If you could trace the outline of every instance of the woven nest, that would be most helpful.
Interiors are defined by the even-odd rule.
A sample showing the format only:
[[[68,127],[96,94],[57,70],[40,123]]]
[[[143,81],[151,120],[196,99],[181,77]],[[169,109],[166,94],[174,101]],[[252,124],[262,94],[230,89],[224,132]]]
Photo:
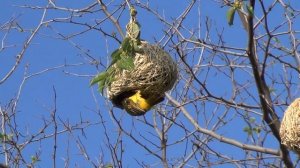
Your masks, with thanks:
[[[144,95],[155,98],[164,97],[164,93],[172,88],[177,79],[178,72],[176,63],[173,60],[170,55],[157,45],[152,45],[146,42],[142,41],[142,43],[140,46],[141,52],[134,54],[134,68],[131,70],[123,70],[116,72],[114,80],[111,84],[107,89],[108,98],[114,103],[117,107],[124,108],[121,103],[123,99],[134,93],[138,90]]]
[[[299,153],[300,151],[300,98],[298,98],[289,106],[285,112],[281,125],[280,129],[281,143],[285,145],[291,149],[294,150]]]

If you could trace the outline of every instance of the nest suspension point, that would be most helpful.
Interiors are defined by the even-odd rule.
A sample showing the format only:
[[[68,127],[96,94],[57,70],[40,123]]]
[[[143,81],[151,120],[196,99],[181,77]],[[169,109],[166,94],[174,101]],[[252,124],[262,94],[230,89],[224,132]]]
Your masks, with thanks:
[[[164,93],[172,88],[177,79],[178,73],[177,66],[169,54],[157,45],[150,44],[146,41],[140,41],[140,26],[136,19],[137,11],[131,6],[130,11],[131,18],[126,27],[126,37],[123,41],[119,49],[115,50],[111,55],[112,59],[111,65],[106,70],[106,71],[99,74],[91,81],[91,84],[99,83],[99,91],[103,92],[104,88],[106,89],[108,98],[110,99],[115,106],[126,110],[129,114],[134,116],[143,115],[155,105],[164,100]]]

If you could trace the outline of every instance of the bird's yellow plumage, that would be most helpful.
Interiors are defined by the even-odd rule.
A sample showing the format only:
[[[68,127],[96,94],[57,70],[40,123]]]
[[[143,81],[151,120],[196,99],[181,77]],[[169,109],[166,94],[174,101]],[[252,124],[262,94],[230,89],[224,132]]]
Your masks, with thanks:
[[[130,100],[136,105],[134,106],[139,106],[137,107],[145,111],[148,111],[151,107],[152,106],[148,100],[143,98],[141,95],[140,91],[137,91],[139,92],[135,92],[137,93],[133,95],[134,96],[129,97],[129,101]]]
[[[121,103],[123,108],[130,114],[134,116],[144,115],[147,111],[148,111],[155,105],[160,102],[164,100],[163,96],[159,95],[151,96],[145,96],[148,98],[143,97],[143,95],[140,90],[137,90],[132,96],[126,97],[123,99]]]

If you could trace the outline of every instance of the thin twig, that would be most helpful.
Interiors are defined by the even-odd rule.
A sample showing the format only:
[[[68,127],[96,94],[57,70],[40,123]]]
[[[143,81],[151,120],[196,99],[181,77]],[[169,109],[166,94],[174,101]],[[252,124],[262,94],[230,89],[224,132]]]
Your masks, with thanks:
[[[125,36],[119,23],[113,16],[113,15],[109,13],[107,7],[102,1],[103,0],[97,0],[101,8],[105,14],[113,23],[116,27],[118,31],[124,40]]]
[[[24,44],[23,47],[23,48],[20,53],[16,56],[16,60],[15,64],[11,69],[0,81],[0,85],[2,84],[14,73],[21,61],[24,56],[27,49],[30,45],[32,41],[37,34],[37,33],[44,24],[44,22],[43,22],[46,15],[47,9],[48,8],[45,8],[43,13],[39,24],[36,28],[32,33],[31,35]]]
[[[57,99],[56,90],[54,86],[53,85],[54,99],[54,108],[51,115],[52,116],[52,120],[54,124],[54,135],[53,139],[54,137],[53,153],[53,168],[56,168],[56,162],[57,146],[57,142],[58,128],[56,118],[57,108],[57,104],[56,106]]]
[[[282,156],[281,155],[280,151],[268,148],[261,147],[259,146],[244,144],[240,142],[233,139],[227,138],[218,134],[214,132],[201,127],[199,125],[184,107],[171,96],[170,95],[166,93],[166,96],[175,107],[179,108],[187,119],[192,123],[196,130],[207,135],[211,136],[216,139],[217,139],[221,142],[223,142],[240,148],[246,150],[256,151],[258,152],[270,154],[278,156]]]
[[[126,0],[126,2],[128,6],[129,10],[131,8],[131,4],[130,4],[129,0]]]

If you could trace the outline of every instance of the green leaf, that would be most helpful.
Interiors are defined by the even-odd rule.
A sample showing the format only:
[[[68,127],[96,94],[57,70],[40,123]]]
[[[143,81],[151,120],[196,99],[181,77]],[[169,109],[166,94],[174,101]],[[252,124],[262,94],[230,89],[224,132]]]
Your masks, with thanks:
[[[0,142],[2,142],[6,139],[7,135],[5,134],[0,133]]]
[[[121,52],[122,54],[122,49],[116,49],[116,50],[112,52],[111,56],[112,60],[117,59],[121,58],[120,57]]]
[[[105,81],[106,77],[107,79],[108,73],[106,72],[106,71],[99,74],[91,80],[90,85],[91,86],[101,81]]]
[[[254,123],[256,119],[254,117],[250,117],[249,121],[250,123]]]
[[[247,7],[246,5],[248,13],[251,17],[252,16],[254,15],[254,11],[252,6],[247,5]]]
[[[132,48],[130,42],[131,41],[129,37],[126,37],[123,41],[121,45],[121,48],[124,49],[122,50],[126,52],[131,49],[129,48]]]
[[[236,9],[237,8],[231,7],[227,12],[227,19],[228,23],[230,26],[233,25],[234,17]]]
[[[123,49],[118,49],[116,50],[111,54],[112,60],[109,67],[116,63],[119,59],[120,61],[122,50]]]
[[[121,58],[117,63],[117,67],[122,70],[132,70],[134,67],[134,61],[132,57],[131,56],[127,56],[123,54],[122,56],[121,54]]]
[[[0,141],[2,141],[6,140],[7,141],[12,140],[13,136],[13,134],[4,134],[0,133]]]
[[[253,128],[253,131],[257,133],[258,135],[261,131],[262,130],[258,127],[254,127],[256,128]]]
[[[33,156],[31,156],[32,165],[33,164],[37,163],[36,162],[40,161],[37,157]]]
[[[112,75],[108,77],[105,84],[108,86],[111,85],[111,84],[115,79],[113,75]]]
[[[252,133],[252,131],[250,127],[246,126],[247,127],[244,127],[243,131],[245,132],[249,135],[253,134]]]
[[[98,90],[102,95],[103,93],[103,91],[105,87],[106,80],[103,80],[99,82],[98,85]]]
[[[99,74],[94,78],[92,80],[90,85],[94,85],[94,84],[98,83],[98,91],[102,93],[103,95],[103,91],[105,87],[110,86],[110,85],[113,81],[116,78],[114,78],[116,70],[115,67],[109,67],[106,71]]]

